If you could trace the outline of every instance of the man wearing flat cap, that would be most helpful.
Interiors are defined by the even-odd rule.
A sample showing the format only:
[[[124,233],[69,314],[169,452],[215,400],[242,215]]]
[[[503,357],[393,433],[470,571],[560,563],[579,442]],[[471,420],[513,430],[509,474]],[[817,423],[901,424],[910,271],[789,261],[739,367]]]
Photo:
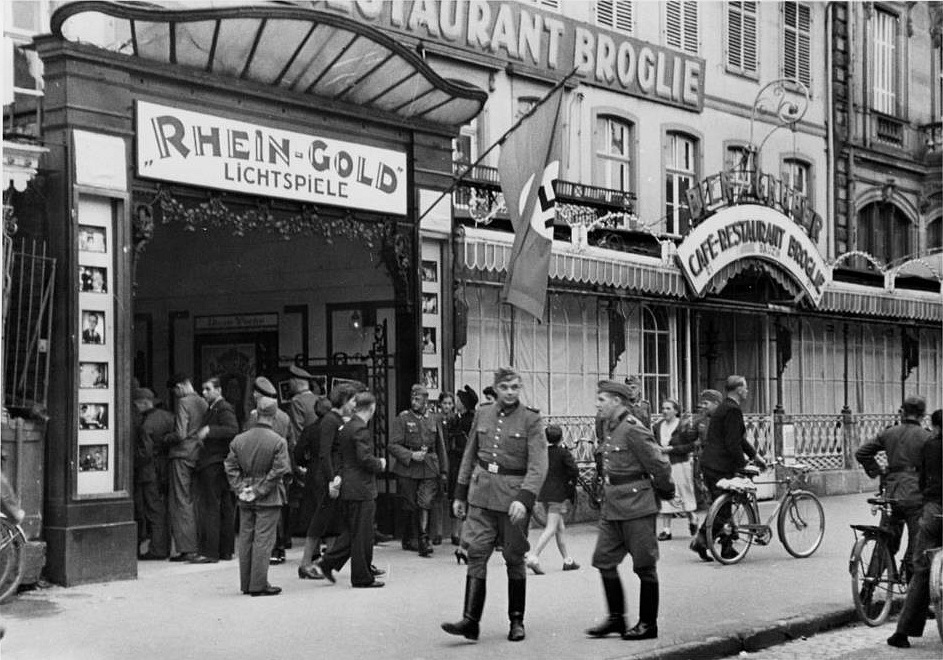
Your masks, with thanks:
[[[524,617],[526,594],[526,573],[525,556],[530,548],[527,538],[530,515],[545,478],[548,467],[548,455],[543,422],[538,410],[524,405],[520,401],[522,378],[513,368],[505,367],[495,371],[493,386],[497,396],[495,403],[484,403],[475,414],[457,481],[453,511],[458,518],[465,518],[462,542],[467,545],[468,566],[463,617],[459,622],[441,624],[447,633],[475,640],[479,637],[479,624],[484,604],[488,561],[499,539],[503,539],[502,552],[507,566],[508,590],[509,641],[520,641],[525,638]]]
[[[240,527],[238,541],[241,591],[252,596],[270,596],[279,594],[281,589],[268,583],[268,570],[281,509],[287,500],[283,476],[289,472],[290,466],[286,439],[271,429],[278,407],[275,399],[263,396],[256,401],[255,422],[252,428],[234,437],[224,464],[230,486],[236,494],[240,511]]]
[[[258,422],[258,404],[262,397],[276,400],[276,406],[270,426],[273,431],[285,439],[289,447],[289,460],[291,460],[292,442],[292,430],[291,421],[287,413],[277,407],[278,394],[276,389],[269,379],[262,377],[258,377],[254,380],[253,389],[253,398],[257,406],[250,414],[245,426],[246,430],[253,428]],[[285,551],[290,544],[290,537],[286,532],[288,512],[288,504],[286,499],[281,515],[277,531],[277,536],[271,559],[272,563],[276,564],[285,563]],[[285,478],[290,484],[291,470]]]
[[[670,499],[674,490],[668,458],[662,454],[651,433],[629,411],[630,388],[625,384],[607,380],[598,382],[596,406],[598,415],[603,421],[603,436],[597,451],[597,469],[603,480],[605,494],[596,546],[591,564],[600,571],[610,616],[602,623],[586,631],[589,636],[599,638],[615,633],[627,640],[655,639],[658,634],[657,621],[659,602],[659,584],[656,566],[659,555],[656,527],[657,514],[660,510],[659,497]],[[633,628],[626,630],[624,592],[617,568],[627,554],[632,556],[633,570],[640,579],[639,621]]]
[[[195,392],[190,377],[185,374],[175,374],[171,380],[172,391],[176,397],[175,433],[169,437],[168,457],[170,469],[169,512],[171,531],[178,554],[170,558],[171,561],[191,561],[199,557],[195,504],[195,473],[201,445],[198,435],[207,407],[206,401]]]
[[[166,498],[168,486],[168,468],[164,438],[174,433],[175,420],[173,415],[165,409],[155,407],[155,395],[150,389],[138,388],[132,394],[133,405],[139,416],[139,424],[137,428],[134,463],[135,499],[136,518],[139,522],[139,540],[149,539],[148,550],[138,558],[142,560],[166,560],[169,555],[169,540],[168,515]]]
[[[870,477],[886,476],[887,497],[895,501],[892,510],[891,518],[896,528],[902,531],[902,525],[906,523],[908,534],[908,550],[901,563],[907,575],[911,575],[914,563],[913,550],[916,546],[923,500],[920,485],[920,470],[923,447],[932,434],[922,427],[921,421],[926,411],[926,402],[923,397],[910,395],[903,402],[901,423],[883,430],[872,440],[860,446],[854,456]],[[883,468],[876,460],[876,455],[882,451],[886,453],[887,465]],[[897,533],[897,546],[901,538]]]
[[[390,453],[396,460],[393,471],[397,478],[397,487],[406,524],[403,534],[403,550],[418,550],[420,557],[430,557],[434,550],[429,538],[430,511],[441,483],[447,482],[448,464],[444,441],[444,430],[438,416],[428,412],[428,392],[424,386],[416,384],[411,387],[410,408],[399,413],[392,423],[389,446]],[[418,545],[414,546],[412,540],[418,536]]]

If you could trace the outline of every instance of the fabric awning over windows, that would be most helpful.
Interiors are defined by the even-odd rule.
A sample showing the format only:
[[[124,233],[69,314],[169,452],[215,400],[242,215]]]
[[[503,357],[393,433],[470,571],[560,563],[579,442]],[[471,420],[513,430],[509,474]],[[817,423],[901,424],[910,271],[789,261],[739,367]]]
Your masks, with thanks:
[[[670,297],[681,298],[687,295],[686,286],[682,276],[676,268],[659,264],[657,259],[591,247],[578,248],[566,245],[555,244],[551,260],[549,274],[551,280],[606,286]],[[467,229],[464,242],[464,266],[469,269],[495,273],[506,273],[512,247],[512,235],[487,230]]]
[[[203,72],[256,82],[295,92],[358,105],[406,120],[459,127],[478,115],[487,100],[487,93],[470,85],[444,79],[432,70],[418,54],[379,30],[340,15],[292,5],[259,2],[245,7],[211,2],[187,2],[184,9],[168,9],[154,3],[113,3],[83,0],[65,5],[53,14],[51,25],[54,36],[161,64],[177,65]],[[203,8],[193,9],[194,4],[202,4]]]
[[[694,300],[679,270],[672,264],[667,265],[655,258],[592,247],[579,248],[566,244],[554,243],[549,275],[551,280],[624,289],[629,292],[650,294],[659,297]],[[892,292],[881,289],[833,282],[827,285],[818,311],[905,320],[943,322],[943,302],[938,294],[899,290]],[[497,275],[506,273],[512,247],[513,236],[506,233],[467,227],[462,244],[464,268],[471,273],[479,272]],[[798,292],[797,287],[773,269],[769,270],[788,291]],[[735,268],[720,274],[724,283],[741,269]],[[745,266],[754,262],[746,261]]]

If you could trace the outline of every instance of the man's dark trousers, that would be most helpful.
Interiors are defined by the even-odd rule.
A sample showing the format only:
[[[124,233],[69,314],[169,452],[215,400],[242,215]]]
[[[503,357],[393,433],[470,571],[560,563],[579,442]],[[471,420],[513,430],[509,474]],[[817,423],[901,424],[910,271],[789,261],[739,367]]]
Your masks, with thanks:
[[[370,569],[373,558],[373,544],[374,534],[373,527],[376,505],[375,500],[340,500],[340,507],[344,522],[342,531],[330,549],[324,555],[321,562],[322,568],[333,571],[340,570],[349,558],[351,563],[351,583],[355,586],[364,586],[374,582],[374,577]]]
[[[235,504],[222,463],[210,463],[196,472],[198,523],[198,542],[200,554],[212,559],[233,556],[235,547]]]

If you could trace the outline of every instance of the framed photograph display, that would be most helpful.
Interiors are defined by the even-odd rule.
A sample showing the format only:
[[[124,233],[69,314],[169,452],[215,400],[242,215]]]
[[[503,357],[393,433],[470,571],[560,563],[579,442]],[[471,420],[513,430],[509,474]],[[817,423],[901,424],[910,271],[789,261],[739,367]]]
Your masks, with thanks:
[[[421,304],[422,322],[420,338],[421,364],[421,382],[430,392],[430,396],[434,399],[438,397],[440,389],[445,385],[442,381],[443,326],[442,319],[443,310],[440,305],[443,283],[441,247],[433,241],[424,241],[421,247]]]
[[[438,295],[433,293],[424,293],[422,295],[422,314],[438,314]]]
[[[438,265],[436,261],[428,260],[422,260],[421,267],[421,281],[423,282],[438,283]]]
[[[77,287],[78,311],[75,321],[79,338],[76,369],[77,437],[75,450],[76,492],[77,496],[109,494],[121,488],[116,482],[115,463],[115,433],[117,429],[115,367],[115,320],[114,283],[117,245],[113,239],[116,223],[123,209],[122,200],[96,194],[80,194],[78,198],[75,253],[78,265]]]
[[[101,310],[83,310],[81,313],[81,321],[82,327],[81,340],[81,344],[100,345],[104,344],[105,324],[105,312]]]

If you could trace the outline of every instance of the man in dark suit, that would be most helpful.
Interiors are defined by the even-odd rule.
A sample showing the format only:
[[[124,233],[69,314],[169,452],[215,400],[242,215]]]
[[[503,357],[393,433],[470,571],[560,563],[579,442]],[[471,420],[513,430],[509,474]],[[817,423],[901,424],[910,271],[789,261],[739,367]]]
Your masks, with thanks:
[[[718,481],[736,476],[737,471],[745,466],[748,458],[757,464],[761,469],[765,469],[766,463],[758,456],[754,447],[745,441],[746,431],[741,405],[749,395],[746,379],[742,376],[732,375],[727,378],[725,385],[726,397],[714,411],[711,416],[701,457],[701,472],[712,501],[724,492],[716,486]],[[690,549],[699,555],[703,561],[713,561],[707,551],[706,532],[703,523],[690,545]],[[723,544],[722,552],[727,553],[733,552],[729,545]]]
[[[202,444],[196,467],[198,539],[199,556],[190,563],[214,563],[221,559],[228,560],[233,558],[235,541],[235,505],[227,480],[223,463],[229,451],[229,444],[238,432],[238,425],[234,409],[223,397],[219,378],[214,376],[202,384],[202,396],[209,406],[203,418],[203,425],[196,435]]]
[[[239,550],[240,582],[242,593],[254,596],[270,596],[280,594],[281,588],[269,584],[267,577],[271,552],[274,545],[281,508],[287,500],[283,477],[290,471],[287,441],[271,429],[278,403],[272,398],[262,397],[257,401],[255,426],[234,438],[224,464],[230,486],[237,496],[240,513]]]
[[[372,588],[383,587],[384,583],[376,579],[371,570],[374,538],[373,525],[377,493],[376,475],[386,469],[386,459],[373,456],[373,437],[367,425],[376,411],[376,399],[371,392],[360,392],[353,397],[353,417],[339,430],[340,480],[339,486],[335,477],[330,490],[330,497],[339,497],[345,527],[332,546],[315,565],[330,583],[336,582],[333,572],[340,569],[349,559],[351,563],[351,583],[354,588]]]
[[[82,331],[82,342],[86,344],[103,344],[102,334],[98,328],[100,320],[98,314],[92,313],[87,314],[87,320],[88,326]]]
[[[142,560],[165,560],[169,557],[170,543],[167,501],[168,479],[168,468],[164,438],[173,434],[175,421],[173,414],[155,406],[155,395],[150,389],[138,388],[132,394],[133,402],[139,421],[137,427],[134,464],[135,506],[140,527],[139,539],[150,538],[148,550],[138,558]]]

